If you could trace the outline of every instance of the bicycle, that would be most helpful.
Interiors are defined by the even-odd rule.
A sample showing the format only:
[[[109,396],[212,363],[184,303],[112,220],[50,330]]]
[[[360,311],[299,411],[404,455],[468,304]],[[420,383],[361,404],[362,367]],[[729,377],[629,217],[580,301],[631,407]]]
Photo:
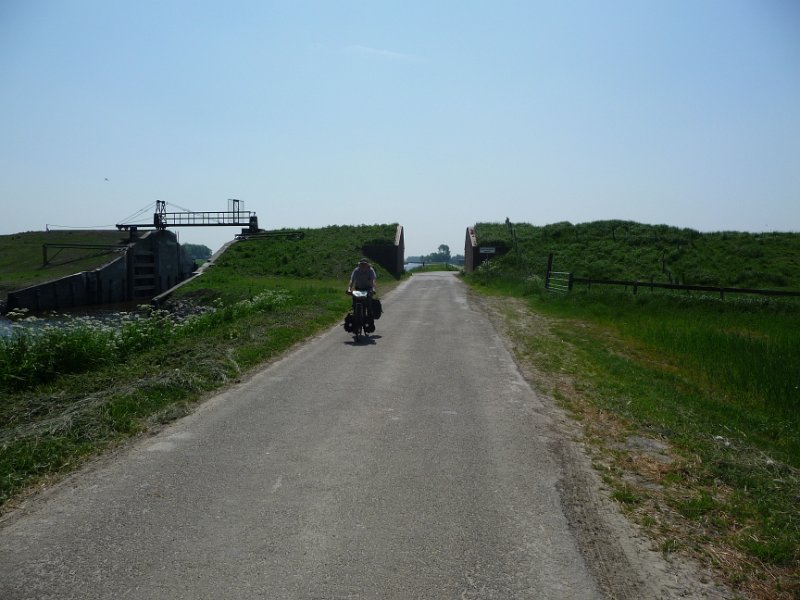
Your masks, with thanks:
[[[353,309],[352,313],[347,315],[344,326],[345,330],[353,334],[356,342],[360,341],[361,334],[367,339],[369,334],[375,331],[374,321],[370,307],[371,302],[372,292],[364,290],[355,290],[351,292],[353,299]]]

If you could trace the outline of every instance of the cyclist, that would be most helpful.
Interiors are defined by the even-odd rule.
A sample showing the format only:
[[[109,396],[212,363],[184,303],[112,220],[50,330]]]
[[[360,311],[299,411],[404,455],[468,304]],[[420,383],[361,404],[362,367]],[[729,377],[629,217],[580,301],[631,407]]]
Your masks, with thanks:
[[[371,266],[367,258],[362,258],[359,262],[357,267],[353,271],[348,286],[347,294],[351,294],[355,291],[365,291],[369,293],[367,298],[366,307],[365,324],[364,322],[365,333],[370,333],[375,330],[373,315],[373,296],[376,292],[375,281],[377,276],[375,271]],[[352,306],[354,315],[356,311],[356,299],[354,296]],[[347,329],[347,322],[344,327]]]
[[[351,295],[353,290],[364,291],[368,291],[375,295],[376,289],[375,283],[377,276],[375,270],[370,264],[368,258],[362,258],[359,262],[357,267],[353,271],[350,278],[347,291]]]

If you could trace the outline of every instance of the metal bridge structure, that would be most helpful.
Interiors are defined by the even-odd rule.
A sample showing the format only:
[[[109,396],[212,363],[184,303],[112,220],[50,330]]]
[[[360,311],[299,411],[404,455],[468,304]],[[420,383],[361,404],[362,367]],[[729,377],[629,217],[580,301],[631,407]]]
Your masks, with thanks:
[[[228,199],[228,211],[220,211],[200,212],[184,210],[183,212],[167,212],[165,201],[157,200],[151,223],[141,223],[129,222],[116,224],[117,229],[122,230],[135,231],[139,229],[149,229],[164,230],[168,228],[181,227],[237,226],[244,227],[243,232],[259,233],[258,220],[255,212],[240,209],[243,202],[237,199]]]

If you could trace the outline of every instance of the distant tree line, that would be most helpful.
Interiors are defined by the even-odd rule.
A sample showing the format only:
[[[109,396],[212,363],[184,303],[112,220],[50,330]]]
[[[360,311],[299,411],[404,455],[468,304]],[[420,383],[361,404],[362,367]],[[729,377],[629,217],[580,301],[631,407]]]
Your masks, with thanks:
[[[212,253],[210,248],[201,244],[192,244],[186,243],[181,245],[185,252],[194,260],[198,260],[205,261],[211,257]]]
[[[438,247],[438,251],[427,255],[413,256],[406,257],[406,262],[413,263],[446,263],[463,264],[464,260],[464,255],[458,255],[452,256],[448,245],[443,244]]]

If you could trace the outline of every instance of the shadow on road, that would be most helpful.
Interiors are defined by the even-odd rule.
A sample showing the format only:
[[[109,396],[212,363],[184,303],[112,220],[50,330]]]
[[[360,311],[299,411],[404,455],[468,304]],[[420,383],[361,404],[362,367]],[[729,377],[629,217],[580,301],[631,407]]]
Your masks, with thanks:
[[[376,340],[381,339],[382,336],[378,335],[371,335],[368,337],[361,336],[358,342],[354,338],[349,341],[343,343],[347,345],[359,347],[360,346],[367,346],[376,344]]]

